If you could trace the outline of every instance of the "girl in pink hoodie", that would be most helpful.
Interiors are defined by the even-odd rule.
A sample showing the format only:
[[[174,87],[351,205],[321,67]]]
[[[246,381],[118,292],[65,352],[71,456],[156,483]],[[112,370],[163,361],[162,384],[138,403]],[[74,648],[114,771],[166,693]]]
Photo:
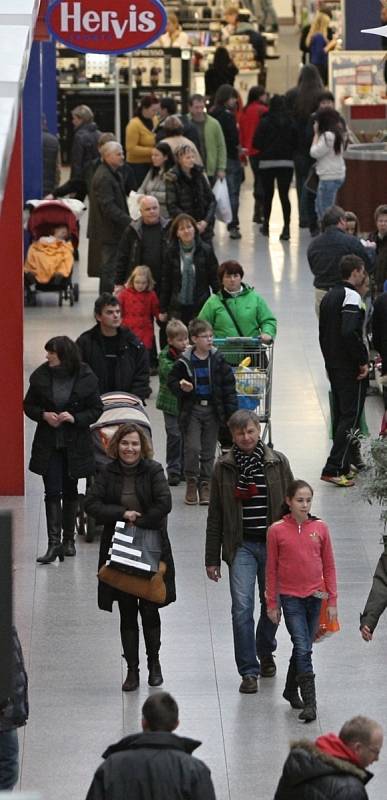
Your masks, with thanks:
[[[315,685],[312,661],[312,646],[318,626],[322,599],[328,596],[328,615],[333,621],[337,616],[337,596],[335,563],[329,531],[325,522],[309,514],[314,492],[309,484],[301,480],[295,480],[288,488],[285,502],[289,512],[279,521],[270,526],[267,537],[266,592],[268,616],[273,623],[279,623],[282,609],[286,626],[293,644],[293,648],[283,695],[294,708],[302,708],[299,718],[307,723],[316,719],[316,702]],[[297,693],[300,686],[302,701]]]

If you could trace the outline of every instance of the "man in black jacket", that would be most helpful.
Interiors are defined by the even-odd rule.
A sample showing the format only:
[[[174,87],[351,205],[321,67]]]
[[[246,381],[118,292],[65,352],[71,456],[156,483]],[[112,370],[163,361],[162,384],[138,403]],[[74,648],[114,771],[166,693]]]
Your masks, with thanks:
[[[77,341],[83,361],[89,365],[97,377],[101,394],[112,391],[122,391],[134,394],[143,400],[149,396],[149,366],[148,357],[144,346],[129,329],[121,327],[121,312],[119,303],[116,297],[108,293],[104,293],[95,301],[94,312],[97,324],[92,328],[81,334]]]
[[[12,693],[5,704],[0,707],[0,791],[11,791],[17,783],[19,771],[19,749],[17,728],[25,725],[29,714],[28,689],[28,679],[25,667],[22,649],[15,626],[12,626],[12,658],[13,662],[12,677]]]
[[[346,233],[345,211],[338,206],[333,206],[325,212],[322,221],[322,233],[313,239],[308,248],[307,255],[309,265],[314,276],[315,298],[315,308],[317,316],[319,316],[319,308],[322,299],[327,292],[341,280],[340,263],[343,256],[351,254],[361,257],[367,271],[371,272],[373,268],[370,252],[356,237]]]
[[[315,742],[304,740],[292,743],[290,753],[284,765],[282,775],[273,800],[333,800],[340,797],[340,800],[368,800],[365,786],[373,776],[366,768],[378,759],[383,745],[383,731],[380,725],[373,720],[362,716],[358,716],[344,723],[338,736],[332,733],[318,737]]]
[[[101,245],[101,271],[100,292],[113,291],[114,281],[115,261],[119,239],[130,221],[125,190],[122,175],[119,170],[123,163],[124,157],[122,146],[117,142],[109,141],[101,149],[102,162],[96,171],[91,184],[89,200],[90,204],[87,236],[91,239],[97,238]]]
[[[230,238],[235,239],[241,239],[241,234],[239,228],[239,202],[240,190],[243,178],[243,171],[239,157],[240,155],[240,149],[239,136],[235,113],[238,97],[236,90],[231,85],[223,84],[217,91],[215,97],[214,106],[211,110],[211,114],[218,122],[222,129],[226,145],[227,155],[226,178],[229,195],[232,214],[232,219],[228,227]]]
[[[193,751],[200,746],[200,742],[184,737],[180,737],[173,733],[179,725],[177,704],[170,694],[160,691],[148,697],[142,708],[142,726],[143,732],[126,737],[114,745],[110,746],[103,754],[105,762],[97,769],[85,800],[157,800],[204,800],[215,800],[215,794],[209,769],[203,762],[192,755]]]
[[[120,292],[134,268],[140,265],[147,265],[151,270],[155,285],[155,290],[159,297],[160,292],[163,255],[167,242],[167,235],[169,220],[161,217],[159,204],[157,199],[151,195],[144,195],[139,204],[141,216],[138,220],[133,220],[128,223],[118,243],[115,264],[115,293]]]
[[[368,381],[368,352],[363,339],[363,329],[364,313],[359,289],[366,278],[364,261],[356,255],[348,255],[343,257],[340,263],[342,282],[329,291],[322,300],[320,310],[319,340],[332,390],[333,416],[332,424],[333,432],[333,445],[327,461],[322,471],[321,479],[341,487],[353,486],[354,482],[349,475],[352,465],[356,465],[356,460],[359,455],[357,444],[356,435],[365,400]]]

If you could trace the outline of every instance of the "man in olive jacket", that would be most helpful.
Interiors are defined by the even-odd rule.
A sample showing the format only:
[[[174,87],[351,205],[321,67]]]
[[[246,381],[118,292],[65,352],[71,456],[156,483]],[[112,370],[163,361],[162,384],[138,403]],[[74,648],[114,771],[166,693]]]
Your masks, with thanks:
[[[128,736],[108,748],[103,755],[105,762],[97,769],[85,800],[148,800],[195,800],[216,800],[209,768],[191,753],[199,746],[200,742],[173,734],[179,723],[178,707],[173,697],[165,692],[159,691],[146,699],[142,709],[142,724],[143,732]]]
[[[281,507],[285,499],[287,489],[293,478],[288,460],[284,455],[261,443],[259,419],[253,411],[239,410],[230,417],[228,424],[234,444],[228,454],[219,458],[213,472],[207,523],[205,563],[208,577],[216,582],[221,578],[220,562],[222,558],[229,566],[235,660],[242,679],[239,689],[241,693],[256,693],[258,688],[257,677],[273,677],[277,670],[272,655],[276,648],[275,636],[277,628],[269,619],[266,612],[265,589],[266,537],[267,528],[282,516],[283,511]],[[256,631],[254,621],[255,587],[257,577],[261,607],[261,612]]]

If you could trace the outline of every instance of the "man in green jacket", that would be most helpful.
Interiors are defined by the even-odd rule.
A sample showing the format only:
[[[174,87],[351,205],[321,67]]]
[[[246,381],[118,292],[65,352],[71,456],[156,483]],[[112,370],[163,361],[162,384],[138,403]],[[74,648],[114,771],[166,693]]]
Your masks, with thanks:
[[[189,111],[188,118],[198,132],[200,144],[200,150],[202,158],[211,186],[213,186],[217,178],[224,179],[226,174],[227,154],[225,141],[222,129],[219,122],[205,112],[205,100],[203,96],[199,94],[194,94],[189,101]]]
[[[266,529],[283,515],[282,505],[293,476],[288,460],[284,455],[263,444],[260,438],[260,425],[258,417],[253,411],[239,410],[230,417],[228,424],[232,437],[233,445],[230,451],[216,462],[211,482],[211,490],[207,523],[205,564],[209,579],[217,582],[221,577],[221,556],[229,568],[235,660],[242,681],[238,690],[243,693],[256,693],[258,689],[258,677],[274,677],[276,670],[273,654],[276,648],[276,635],[277,626],[270,621],[266,612],[265,586],[266,544]],[[255,588],[257,578],[261,607],[261,612],[256,631],[254,622]]]
[[[263,342],[269,342],[275,338],[277,326],[276,318],[263,298],[252,288],[242,282],[244,271],[241,265],[237,261],[229,260],[221,264],[218,269],[218,277],[222,288],[219,292],[210,296],[199,313],[198,318],[203,319],[211,324],[216,338],[239,337],[261,337]]]

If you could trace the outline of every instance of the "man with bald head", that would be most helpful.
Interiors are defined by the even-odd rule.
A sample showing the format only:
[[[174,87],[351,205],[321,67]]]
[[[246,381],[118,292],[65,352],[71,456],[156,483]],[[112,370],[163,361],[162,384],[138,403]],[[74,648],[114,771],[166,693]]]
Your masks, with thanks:
[[[115,263],[118,244],[122,234],[129,222],[129,215],[126,196],[122,176],[119,170],[125,160],[121,144],[112,140],[103,145],[100,151],[102,162],[98,167],[92,180],[90,191],[90,201],[88,235],[91,240],[95,236],[101,243],[101,271],[100,292],[113,291]]]
[[[161,217],[158,200],[150,195],[144,195],[140,202],[141,217],[137,220],[132,220],[127,226],[118,244],[115,271],[115,293],[120,291],[134,268],[139,265],[145,265],[150,268],[156,284],[155,291],[159,294],[161,281],[162,257],[166,242],[166,236],[169,220]]]

